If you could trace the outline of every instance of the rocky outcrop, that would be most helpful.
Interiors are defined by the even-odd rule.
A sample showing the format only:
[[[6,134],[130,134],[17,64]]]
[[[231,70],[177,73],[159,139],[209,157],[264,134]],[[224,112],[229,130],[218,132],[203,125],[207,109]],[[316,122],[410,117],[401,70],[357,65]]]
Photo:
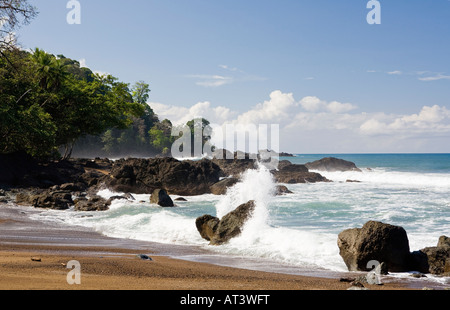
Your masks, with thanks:
[[[102,197],[94,195],[88,199],[88,198],[83,197],[76,200],[74,210],[77,211],[91,212],[96,211],[105,211],[109,210],[109,206],[111,205],[112,199],[108,200]]]
[[[302,183],[330,182],[330,181],[318,173],[310,172],[305,165],[293,164],[287,160],[279,161],[278,170],[271,171],[274,176],[275,181],[279,183],[291,184]]]
[[[340,254],[344,261],[350,271],[371,271],[367,264],[371,261],[377,261],[381,263],[385,263],[388,270],[392,272],[404,272],[410,270],[410,253],[408,237],[405,230],[401,227],[374,221],[369,221],[360,228],[356,228],[345,230],[338,235],[338,246],[340,250]]]
[[[67,190],[63,190],[58,187],[54,187],[46,190],[42,189],[33,189],[21,191],[16,194],[15,199],[15,203],[19,205],[26,206],[32,206],[36,208],[52,209],[57,210],[65,210],[70,208],[73,204],[72,196],[71,192]]]
[[[36,208],[41,208],[57,210],[64,210],[69,209],[70,206],[73,205],[72,195],[70,191],[64,190],[50,190],[38,195],[37,195],[32,198],[32,205]]]
[[[121,192],[130,192],[138,194],[151,194],[155,189],[164,188],[169,194],[190,196],[210,193],[210,187],[219,181],[223,174],[220,168],[215,164],[209,160],[205,159],[198,161],[181,161],[171,158],[155,158],[151,159],[123,159],[119,160],[114,163],[109,177],[105,179],[105,183],[108,188],[114,191]]]
[[[425,254],[427,259],[428,271],[432,274],[439,275],[443,275],[450,276],[450,238],[446,236],[440,236],[437,246],[433,247],[428,247],[420,250],[421,253]]]
[[[162,207],[174,207],[174,204],[172,199],[171,198],[164,189],[155,189],[151,195],[150,198],[150,203],[157,204]]]
[[[226,243],[232,238],[238,236],[241,232],[243,227],[251,215],[255,208],[255,201],[250,201],[241,205],[231,212],[227,214],[221,219],[208,215],[202,216],[196,219],[196,226],[203,239],[209,240],[211,245],[220,245]]]
[[[327,157],[329,158],[325,158],[312,162],[306,163],[305,166],[310,170],[326,171],[330,172],[339,171],[361,171],[355,164],[355,163],[341,159],[336,158],[332,157]]]

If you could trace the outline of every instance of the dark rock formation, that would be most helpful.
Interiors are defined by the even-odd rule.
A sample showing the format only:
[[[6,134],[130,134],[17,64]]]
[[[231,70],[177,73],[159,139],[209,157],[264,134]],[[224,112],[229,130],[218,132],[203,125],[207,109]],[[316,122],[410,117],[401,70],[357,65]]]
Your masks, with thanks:
[[[49,190],[41,194],[32,197],[32,205],[36,208],[41,208],[59,210],[65,210],[69,208],[73,203],[72,196],[70,191],[60,190]]]
[[[80,198],[75,201],[75,211],[90,211],[88,212],[97,211],[106,211],[108,210],[112,200],[106,200],[105,198],[98,196],[94,195],[88,199],[86,198]]]
[[[196,221],[196,226],[201,236],[205,239],[209,241],[211,245],[220,245],[226,243],[232,238],[238,236],[241,232],[244,225],[250,217],[255,208],[255,201],[250,201],[241,205],[233,211],[229,213],[219,220],[218,218],[208,215],[200,216]]]
[[[338,237],[338,244],[341,256],[350,271],[371,271],[367,265],[370,261],[376,261],[385,263],[388,270],[394,272],[402,272],[410,270],[410,254],[408,237],[405,230],[401,227],[374,221],[369,221],[361,228],[348,229],[340,233]]]
[[[164,188],[169,194],[180,195],[198,195],[210,193],[210,187],[214,184],[218,182],[223,173],[217,165],[206,159],[198,161],[181,161],[171,158],[156,158],[152,159],[122,159],[115,162],[111,170],[110,176],[104,180],[107,187],[114,191],[121,192],[130,192],[140,194],[151,194],[155,189]]]
[[[155,189],[151,195],[150,198],[150,203],[157,204],[160,206],[165,207],[174,207],[174,204],[172,199],[171,198],[164,189]]]
[[[304,165],[293,164],[287,160],[279,161],[278,170],[273,170],[272,173],[274,176],[276,182],[289,184],[302,183],[328,182],[330,181],[321,175],[317,173],[309,172],[308,168]]]
[[[352,162],[332,157],[328,157],[330,158],[324,158],[317,161],[306,163],[305,166],[310,170],[315,170],[332,172],[337,171],[362,171]]]
[[[428,247],[420,250],[420,252],[426,255],[428,267],[428,271],[432,274],[439,275],[443,275],[450,276],[450,238],[445,236],[441,236],[436,247]]]

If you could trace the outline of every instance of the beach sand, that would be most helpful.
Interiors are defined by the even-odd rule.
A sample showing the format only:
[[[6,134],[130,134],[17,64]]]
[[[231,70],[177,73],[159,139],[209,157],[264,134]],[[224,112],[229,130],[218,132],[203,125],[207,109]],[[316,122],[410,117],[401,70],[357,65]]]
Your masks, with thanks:
[[[27,214],[36,211],[31,208],[6,207],[0,204],[0,290],[290,290],[347,290],[351,285],[336,278],[313,277],[266,272],[227,267],[204,263],[175,259],[166,254],[168,249],[154,244],[120,239],[108,238],[95,232],[49,225],[29,220]],[[66,266],[71,259],[80,262],[81,284],[70,285],[67,281],[67,276],[70,271]],[[413,288],[404,281],[386,283],[380,286],[374,285],[365,285],[371,290],[409,290]],[[137,254],[145,254],[151,257],[152,261],[140,259]]]

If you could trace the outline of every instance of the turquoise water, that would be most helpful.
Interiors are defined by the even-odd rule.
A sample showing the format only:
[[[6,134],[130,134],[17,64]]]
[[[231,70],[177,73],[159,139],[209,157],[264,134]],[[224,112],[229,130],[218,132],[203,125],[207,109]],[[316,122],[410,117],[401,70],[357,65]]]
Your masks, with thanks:
[[[404,227],[408,235],[411,251],[435,245],[441,235],[450,236],[450,154],[338,154],[311,154],[282,158],[300,164],[331,156],[355,162],[362,172],[318,172],[334,182],[307,184],[286,184],[293,194],[275,197],[271,193],[275,185],[269,172],[262,169],[250,171],[244,176],[243,181],[232,188],[223,196],[206,195],[187,197],[188,201],[179,203],[177,208],[165,209],[149,204],[149,195],[136,195],[136,201],[146,201],[142,203],[115,200],[109,211],[87,215],[79,212],[48,212],[43,215],[50,219],[93,228],[108,236],[127,238],[170,244],[181,244],[204,248],[220,255],[264,260],[297,268],[320,269],[334,271],[347,271],[337,247],[337,237],[340,232],[349,228],[360,227],[370,219]],[[257,210],[241,235],[222,247],[211,247],[199,235],[195,226],[195,218],[205,214],[222,216],[247,200],[257,200]],[[118,194],[106,190],[99,193],[106,197]],[[361,181],[357,183],[347,183],[348,179]]]
[[[289,160],[294,163],[303,164],[327,157],[334,157],[354,162],[358,167],[373,168],[382,168],[391,171],[416,172],[437,173],[450,173],[450,154],[296,154],[295,157],[286,157],[280,158]]]

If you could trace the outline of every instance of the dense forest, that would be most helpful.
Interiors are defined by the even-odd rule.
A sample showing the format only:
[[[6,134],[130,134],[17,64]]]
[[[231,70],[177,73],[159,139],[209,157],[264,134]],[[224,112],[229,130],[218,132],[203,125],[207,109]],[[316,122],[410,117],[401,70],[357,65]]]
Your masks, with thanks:
[[[29,23],[37,14],[37,10],[25,1],[0,0],[0,20],[2,24],[0,35],[0,153],[5,154],[22,151],[39,158],[68,158],[73,155],[80,156],[106,156],[111,157],[169,155],[171,146],[176,137],[172,137],[172,123],[168,120],[160,120],[148,104],[150,89],[147,83],[140,81],[131,86],[110,75],[101,75],[93,73],[90,69],[81,67],[79,62],[61,55],[54,55],[37,48],[31,51],[24,51],[10,38],[13,30],[21,25]]]

